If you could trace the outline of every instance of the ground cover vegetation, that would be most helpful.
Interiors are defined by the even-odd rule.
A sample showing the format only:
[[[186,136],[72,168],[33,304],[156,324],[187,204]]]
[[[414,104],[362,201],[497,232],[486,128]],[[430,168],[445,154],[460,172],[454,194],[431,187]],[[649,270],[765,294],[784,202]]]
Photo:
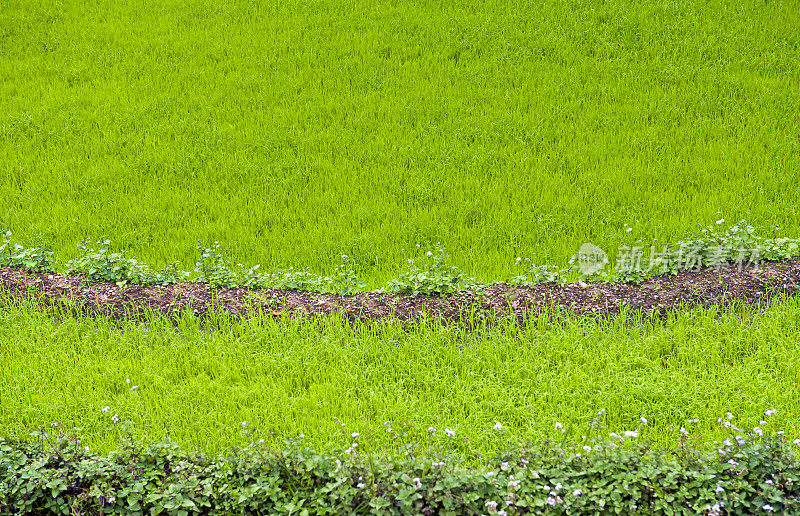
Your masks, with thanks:
[[[773,225],[773,237],[763,237],[745,220],[723,227],[724,219],[718,219],[715,224],[701,225],[699,232],[673,243],[651,244],[648,257],[642,240],[621,247],[616,259],[603,258],[614,265],[595,270],[582,268],[583,257],[580,251],[572,255],[566,268],[559,269],[556,265],[539,265],[526,258],[517,257],[515,265],[520,267],[521,273],[503,281],[509,285],[528,286],[543,283],[567,283],[571,281],[595,280],[640,283],[648,278],[687,271],[734,266],[740,270],[747,268],[757,269],[762,262],[788,260],[800,254],[800,238],[776,237]],[[211,247],[197,246],[198,255],[193,273],[182,270],[180,262],[173,261],[158,272],[129,255],[127,251],[109,252],[110,240],[102,237],[94,249],[90,239],[77,246],[81,254],[64,265],[64,273],[81,275],[91,280],[114,281],[120,288],[129,285],[169,285],[191,280],[208,284],[213,287],[306,290],[343,295],[364,291],[367,284],[359,279],[347,255],[342,255],[334,276],[320,276],[308,270],[282,269],[260,272],[261,265],[232,264],[232,259],[223,252],[219,243],[215,241]],[[389,280],[379,292],[414,294],[449,294],[481,285],[480,281],[466,276],[463,270],[446,262],[449,256],[438,241],[432,250],[417,252],[398,277]],[[0,267],[13,267],[32,273],[52,272],[56,270],[53,250],[40,247],[28,248],[12,241],[12,231],[4,230],[0,247]]]
[[[218,290],[233,286],[320,291],[338,295],[367,291],[449,296],[480,283],[503,281],[522,287],[549,282],[640,282],[688,268],[682,250],[692,250],[693,263],[710,267],[759,259],[785,259],[797,256],[800,212],[795,189],[800,179],[800,68],[800,10],[781,2],[540,2],[347,4],[333,1],[170,4],[10,1],[0,8],[0,229],[0,265],[33,275],[58,270],[129,288],[197,280]],[[35,512],[87,513],[239,511],[244,503],[264,513],[453,511],[482,513],[615,511],[735,513],[790,511],[797,507],[798,299],[779,295],[755,304],[701,307],[645,317],[623,313],[600,319],[539,312],[528,325],[512,320],[460,325],[347,322],[339,313],[321,319],[264,314],[245,320],[211,312],[202,320],[190,310],[134,321],[0,294],[0,514]],[[588,241],[607,251],[615,266],[585,275],[575,250]],[[644,272],[628,266],[651,247],[663,257]],[[697,221],[714,221],[690,235]]]

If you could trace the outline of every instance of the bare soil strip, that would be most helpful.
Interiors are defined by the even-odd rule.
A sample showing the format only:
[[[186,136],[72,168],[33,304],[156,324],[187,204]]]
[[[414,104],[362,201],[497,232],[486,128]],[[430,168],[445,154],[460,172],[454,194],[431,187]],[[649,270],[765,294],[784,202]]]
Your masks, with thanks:
[[[89,280],[80,276],[55,273],[31,274],[8,268],[0,269],[0,284],[12,299],[37,299],[49,306],[65,306],[122,317],[140,316],[150,309],[174,318],[189,309],[199,316],[205,316],[213,308],[241,318],[261,312],[269,316],[296,315],[315,316],[341,312],[351,321],[384,321],[392,319],[410,322],[424,317],[445,322],[457,322],[481,317],[525,319],[528,315],[547,309],[578,315],[613,315],[625,309],[645,315],[656,313],[661,314],[686,306],[705,306],[738,302],[755,303],[768,300],[779,294],[797,295],[800,290],[800,256],[784,262],[764,262],[759,267],[739,270],[735,267],[709,268],[656,277],[639,284],[597,282],[562,285],[551,283],[527,287],[493,284],[445,296],[393,294],[366,292],[346,296],[280,289],[214,288],[206,284],[191,282],[167,286],[134,286],[118,287],[114,282]]]

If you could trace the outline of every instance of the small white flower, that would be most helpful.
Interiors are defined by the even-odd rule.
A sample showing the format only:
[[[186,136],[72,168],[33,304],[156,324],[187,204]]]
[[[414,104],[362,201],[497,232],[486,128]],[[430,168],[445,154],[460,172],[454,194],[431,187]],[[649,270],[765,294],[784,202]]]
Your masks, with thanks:
[[[113,422],[116,423],[119,421],[119,416],[116,414],[114,414],[111,419],[112,419]]]
[[[437,430],[433,427],[429,427],[428,430],[431,434],[434,434],[436,431]]]
[[[720,219],[716,221],[717,226],[718,225],[722,225],[720,224],[724,223],[724,219]]]
[[[726,490],[720,485],[718,485],[715,490],[715,494],[716,492],[718,494],[723,492]]]
[[[241,424],[241,425],[243,428],[247,426],[248,425],[247,421],[243,421]]]
[[[351,435],[352,438],[356,438],[359,437],[360,434],[356,432],[353,432]]]
[[[501,430],[502,428],[502,424],[499,422],[497,422],[494,426],[493,428],[496,430]]]
[[[365,484],[363,483],[358,483],[357,486],[358,489],[363,489],[365,486]]]
[[[632,231],[632,227],[628,227],[626,230],[627,233],[630,233]]]
[[[641,420],[643,424],[647,424],[647,420],[644,416],[640,417],[640,421]]]
[[[727,412],[727,416],[728,420],[730,420],[734,418],[734,416],[731,412]]]
[[[796,445],[800,446],[800,439],[796,439],[792,442]]]
[[[734,466],[738,464],[734,459],[730,459],[728,462],[729,464],[734,465]]]
[[[546,501],[547,504],[553,506],[562,502],[563,501],[559,496],[551,494],[551,495]]]
[[[774,409],[769,409],[771,410],[767,410],[765,413],[766,416],[771,416],[775,414],[776,412],[776,410]]]
[[[764,426],[768,423],[766,421],[762,420],[758,423],[762,426]]]
[[[521,261],[521,257],[517,257],[516,260],[517,263]]]
[[[497,510],[496,509],[497,505],[498,505],[496,501],[490,501],[492,500],[485,502],[485,507],[486,507],[491,511]]]
[[[431,257],[432,256],[432,252],[430,251],[429,251],[426,253],[428,257]]]
[[[300,434],[299,437],[299,439],[304,439],[305,435],[304,437],[304,434]]]
[[[84,449],[85,452],[89,452],[90,451],[90,447],[89,446],[85,446]]]
[[[637,438],[638,436],[638,431],[625,431],[624,434],[625,437],[630,438]]]
[[[554,488],[556,491],[560,491],[562,489],[562,485],[559,481],[554,487]]]
[[[520,483],[520,481],[516,480],[510,480],[508,484],[508,487],[511,488],[515,488],[519,487]]]
[[[572,494],[575,497],[579,496],[584,492],[580,489],[575,489]]]
[[[591,446],[588,445],[584,445],[583,448],[584,451],[587,452],[587,453],[592,451],[592,450]]]
[[[507,516],[507,512],[504,510],[501,510],[497,511],[498,516]]]
[[[449,436],[450,437],[454,437],[455,435],[455,431],[451,429],[447,428],[445,430],[445,434]]]
[[[510,468],[510,464],[507,462],[502,462],[501,465],[501,470],[506,471]]]
[[[106,406],[102,408],[101,411],[105,413],[109,412],[110,408],[110,406]]]
[[[130,391],[133,392],[137,390],[139,386],[137,385],[135,385],[131,387]]]
[[[761,428],[759,427],[755,427],[754,426],[753,431],[760,436],[763,436],[763,432]]]
[[[109,497],[107,501],[109,502],[107,503],[115,503],[116,499],[115,497]]]
[[[685,436],[689,435],[688,434],[688,433],[684,427],[681,427],[680,432]]]
[[[770,512],[774,511],[774,509],[771,505],[767,504],[766,504],[762,507],[764,511]]]
[[[130,384],[131,382],[130,378],[127,378],[126,381],[127,384]]]

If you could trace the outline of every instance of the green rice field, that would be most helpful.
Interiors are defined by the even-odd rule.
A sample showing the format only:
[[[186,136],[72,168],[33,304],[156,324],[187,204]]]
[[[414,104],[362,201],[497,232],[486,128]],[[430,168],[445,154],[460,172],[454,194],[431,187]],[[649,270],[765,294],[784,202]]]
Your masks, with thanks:
[[[199,255],[195,247],[218,241],[235,262],[332,274],[343,253],[370,290],[384,286],[416,255],[441,241],[454,265],[485,283],[514,276],[517,256],[563,267],[584,241],[612,251],[626,242],[674,241],[715,220],[747,220],[765,232],[800,237],[800,66],[800,3],[790,2],[489,1],[352,3],[335,0],[271,2],[65,2],[9,0],[0,5],[0,229],[9,228],[20,243],[53,248],[62,268],[84,238],[105,238],[156,268],[178,259],[190,271]],[[277,447],[288,437],[302,435],[318,450],[346,447],[356,431],[365,446],[394,450],[402,443],[444,443],[444,428],[456,431],[450,445],[470,461],[521,441],[561,434],[555,423],[579,437],[603,408],[606,431],[636,430],[659,445],[676,446],[682,426],[703,444],[724,437],[717,420],[729,411],[752,428],[772,408],[771,428],[799,438],[800,304],[785,297],[759,307],[692,309],[658,320],[626,316],[594,321],[555,315],[521,327],[505,322],[478,328],[424,324],[417,327],[350,325],[338,318],[220,321],[207,326],[186,315],[176,326],[154,315],[147,323],[54,313],[32,303],[16,303],[0,293],[0,436],[58,423],[65,429],[80,428],[86,444],[102,452],[114,448],[123,425],[155,439],[166,435],[196,450],[220,451],[258,437]]]
[[[204,328],[193,318],[183,318],[177,327],[155,316],[148,325],[131,322],[118,326],[104,319],[72,318],[57,322],[40,311],[24,305],[4,302],[0,327],[0,373],[5,380],[0,388],[0,427],[18,432],[57,421],[62,428],[80,427],[88,445],[104,451],[116,444],[120,427],[110,420],[115,414],[139,433],[154,438],[168,436],[195,449],[219,452],[234,444],[243,445],[254,435],[279,448],[285,438],[304,434],[310,446],[329,450],[350,445],[350,434],[357,431],[375,449],[391,449],[404,442],[426,444],[429,426],[435,428],[443,441],[445,427],[456,431],[453,446],[467,456],[487,455],[503,447],[557,433],[556,423],[571,429],[573,439],[591,432],[590,423],[604,408],[607,431],[637,430],[660,445],[676,445],[681,426],[693,432],[703,445],[729,437],[716,420],[732,411],[737,425],[757,426],[760,419],[770,419],[766,432],[782,429],[790,435],[800,435],[796,413],[800,390],[800,352],[795,343],[800,330],[800,302],[792,298],[761,309],[693,310],[662,320],[619,317],[604,322],[542,317],[523,327],[507,324],[469,329],[426,324],[409,331],[396,324],[352,327],[334,318],[310,322],[298,319],[237,323],[224,319]],[[404,427],[408,437],[394,440]],[[777,410],[772,418],[764,417],[766,410]],[[506,433],[492,429],[499,421]]]

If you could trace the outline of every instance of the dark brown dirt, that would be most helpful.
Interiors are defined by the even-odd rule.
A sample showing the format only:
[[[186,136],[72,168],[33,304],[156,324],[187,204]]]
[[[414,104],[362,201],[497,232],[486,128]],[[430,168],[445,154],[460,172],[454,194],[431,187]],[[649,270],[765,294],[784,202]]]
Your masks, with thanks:
[[[705,306],[738,302],[753,303],[767,300],[779,294],[796,295],[800,289],[800,257],[784,262],[768,262],[740,271],[733,266],[717,270],[708,268],[657,277],[640,284],[594,282],[563,285],[551,283],[528,287],[516,287],[503,284],[494,284],[445,296],[390,294],[367,292],[344,296],[281,289],[273,290],[234,288],[213,288],[205,284],[192,282],[168,286],[128,286],[120,289],[114,282],[90,281],[80,276],[52,273],[32,275],[16,269],[0,268],[0,284],[12,299],[36,298],[48,306],[65,306],[117,316],[139,316],[150,310],[176,317],[188,309],[202,317],[212,308],[236,316],[247,317],[260,311],[269,316],[296,315],[315,316],[340,311],[351,321],[419,320],[424,315],[429,319],[451,322],[490,317],[523,319],[532,313],[556,308],[563,312],[578,315],[612,315],[624,310],[645,314],[661,314],[686,306]]]

